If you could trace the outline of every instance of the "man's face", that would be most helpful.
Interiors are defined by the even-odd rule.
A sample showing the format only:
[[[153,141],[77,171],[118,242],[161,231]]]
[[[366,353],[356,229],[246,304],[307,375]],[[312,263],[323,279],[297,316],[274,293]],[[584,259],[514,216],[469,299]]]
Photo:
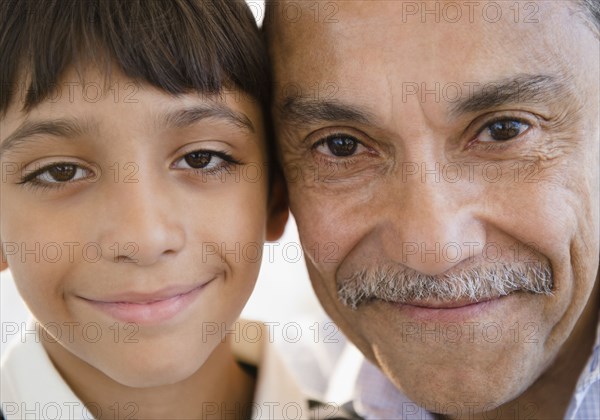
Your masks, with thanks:
[[[276,84],[274,111],[276,129],[290,194],[291,209],[297,221],[314,290],[330,316],[369,359],[375,362],[405,394],[433,411],[448,412],[453,402],[474,404],[476,412],[490,409],[520,396],[574,339],[585,314],[597,312],[597,300],[591,300],[598,267],[599,68],[598,41],[586,20],[564,2],[495,3],[495,8],[479,2],[381,2],[323,3],[294,12],[284,3],[278,8],[270,45]]]
[[[21,295],[42,327],[47,343],[59,342],[50,353],[63,369],[80,365],[82,360],[114,380],[128,386],[156,386],[181,381],[198,370],[221,341],[223,335],[239,315],[252,290],[258,274],[266,226],[267,202],[266,152],[261,113],[258,103],[238,93],[225,93],[220,97],[189,94],[173,96],[115,73],[107,86],[103,75],[90,70],[83,82],[74,71],[66,74],[54,95],[27,113],[20,112],[21,103],[15,102],[1,121],[2,162],[1,239],[5,256]]]

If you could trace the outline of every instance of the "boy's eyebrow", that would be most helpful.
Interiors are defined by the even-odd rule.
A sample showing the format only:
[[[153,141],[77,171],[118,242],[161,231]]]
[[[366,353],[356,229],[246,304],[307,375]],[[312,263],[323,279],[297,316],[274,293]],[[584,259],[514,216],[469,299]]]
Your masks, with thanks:
[[[39,135],[47,135],[65,138],[74,138],[95,131],[96,127],[86,121],[82,124],[79,120],[71,119],[56,119],[58,120],[27,121],[17,128],[0,146],[0,157],[9,151]],[[183,128],[207,118],[216,118],[224,120],[250,132],[254,134],[255,128],[251,121],[245,114],[233,110],[221,104],[208,104],[206,105],[196,105],[168,112],[158,117],[161,125],[168,127]]]
[[[252,133],[256,131],[251,121],[244,113],[233,110],[223,104],[215,103],[209,104],[195,105],[179,109],[173,110],[159,116],[158,124],[165,127],[184,128],[204,119],[211,118],[221,119],[243,129],[247,130]]]
[[[31,121],[26,121],[13,132],[7,138],[0,146],[0,158],[7,152],[19,146],[32,140],[32,138],[38,135],[47,135],[66,138],[72,138],[86,134],[96,130],[95,126],[88,122],[81,123],[80,121],[73,119],[59,119],[55,120]]]

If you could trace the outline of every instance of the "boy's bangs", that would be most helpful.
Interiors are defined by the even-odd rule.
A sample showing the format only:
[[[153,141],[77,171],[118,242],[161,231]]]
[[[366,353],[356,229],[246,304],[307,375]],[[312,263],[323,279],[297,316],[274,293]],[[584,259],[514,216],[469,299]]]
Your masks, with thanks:
[[[124,0],[74,0],[32,1],[4,0],[0,10],[0,51],[2,51],[0,113],[5,113],[11,101],[15,99],[15,87],[25,90],[24,109],[28,110],[41,102],[54,90],[67,69],[72,66],[78,69],[91,63],[110,76],[110,66],[116,64],[125,75],[133,80],[146,82],[173,95],[193,91],[209,94],[219,93],[224,88],[237,88],[264,102],[268,85],[266,56],[254,18],[244,1]]]

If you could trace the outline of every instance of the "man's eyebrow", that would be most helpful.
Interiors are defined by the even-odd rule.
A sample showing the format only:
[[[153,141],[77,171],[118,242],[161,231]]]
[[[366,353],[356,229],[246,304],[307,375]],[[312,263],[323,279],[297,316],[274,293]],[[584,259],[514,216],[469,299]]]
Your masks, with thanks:
[[[171,111],[159,116],[158,125],[169,128],[184,128],[194,124],[202,120],[210,118],[214,118],[223,120],[238,127],[253,133],[255,132],[255,128],[250,119],[244,113],[236,111],[222,104],[215,103],[195,105]]]
[[[54,120],[32,121],[26,121],[13,132],[7,138],[0,146],[0,158],[7,152],[34,140],[36,136],[50,136],[71,139],[91,132],[95,130],[95,126],[87,122],[81,123],[80,121],[72,119],[58,119]]]
[[[468,113],[483,111],[510,104],[542,103],[551,101],[569,93],[570,89],[564,77],[560,77],[549,75],[521,75],[516,76],[486,83],[482,85],[472,84],[478,86],[464,98],[452,104],[450,110],[452,116]]]
[[[319,122],[356,122],[367,125],[374,125],[374,116],[369,112],[354,105],[346,104],[336,100],[295,97],[289,97],[283,99],[283,104],[279,110],[280,118],[287,124],[297,125],[314,123]]]

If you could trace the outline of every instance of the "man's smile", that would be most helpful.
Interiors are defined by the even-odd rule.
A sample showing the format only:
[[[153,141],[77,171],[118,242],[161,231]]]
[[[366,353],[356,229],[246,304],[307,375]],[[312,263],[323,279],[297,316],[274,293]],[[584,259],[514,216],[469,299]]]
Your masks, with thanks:
[[[506,296],[500,296],[479,301],[465,300],[441,302],[442,301],[417,301],[409,303],[401,303],[380,301],[386,306],[391,306],[409,319],[426,322],[467,322],[482,316],[495,309],[500,305],[505,303],[507,304],[512,301],[511,297],[515,297],[521,293],[516,292]]]

